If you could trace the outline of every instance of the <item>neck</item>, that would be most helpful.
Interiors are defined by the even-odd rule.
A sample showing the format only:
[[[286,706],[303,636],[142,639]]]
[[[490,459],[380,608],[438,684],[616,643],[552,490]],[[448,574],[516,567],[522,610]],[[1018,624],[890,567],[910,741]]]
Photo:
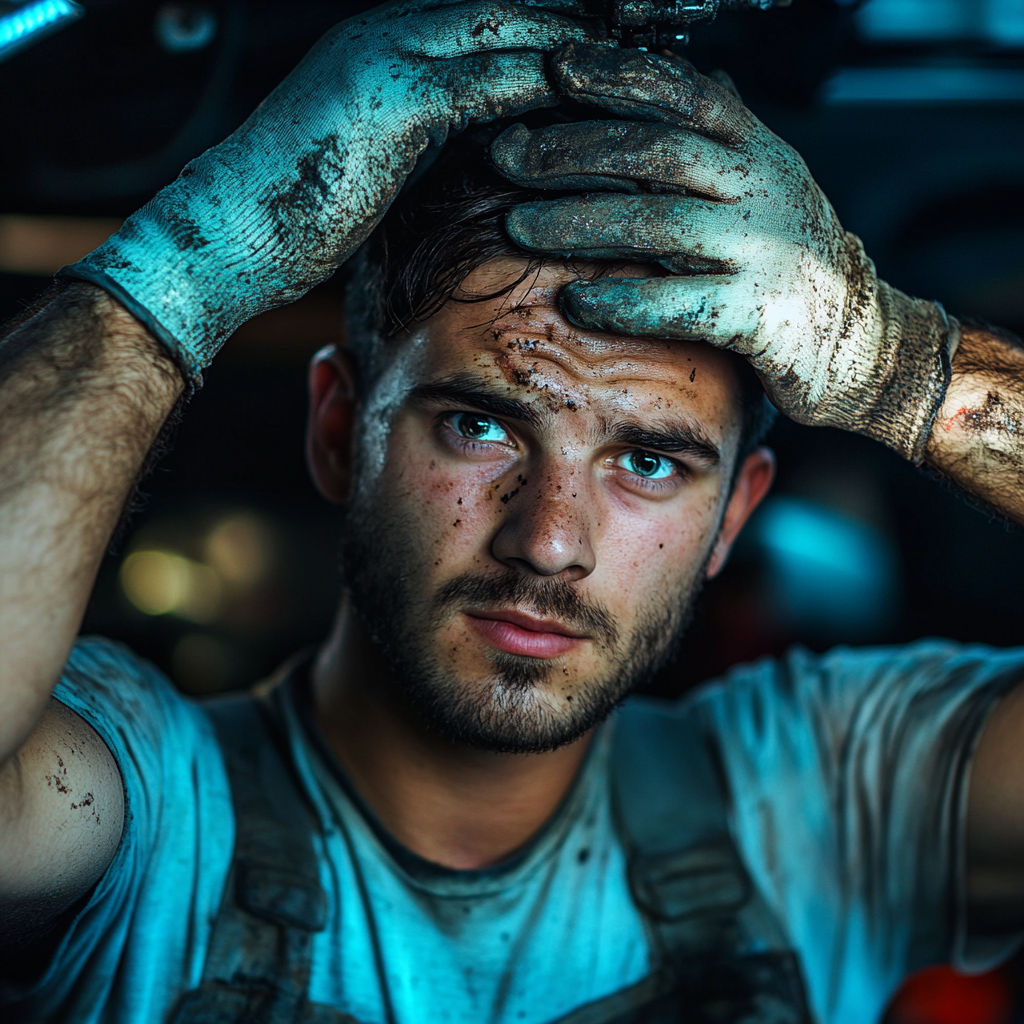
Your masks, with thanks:
[[[453,868],[472,869],[493,865],[510,856],[542,828],[570,788],[586,753],[590,735],[550,753],[528,755],[493,753],[458,744],[427,729],[407,700],[346,601],[342,603],[336,626],[314,665],[312,683],[314,717],[329,746],[359,792],[392,835],[406,847],[429,861]]]

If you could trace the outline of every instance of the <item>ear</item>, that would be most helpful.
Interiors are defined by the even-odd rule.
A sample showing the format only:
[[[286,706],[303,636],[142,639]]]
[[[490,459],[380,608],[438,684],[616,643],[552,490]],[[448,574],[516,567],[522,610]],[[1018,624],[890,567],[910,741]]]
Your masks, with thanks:
[[[713,578],[724,568],[734,542],[750,516],[766,495],[774,479],[776,463],[774,453],[766,447],[760,447],[746,457],[737,477],[707,569],[707,579]]]
[[[310,407],[306,443],[307,462],[316,487],[325,498],[337,504],[348,500],[354,456],[355,428],[357,408],[355,367],[349,352],[330,346],[319,351],[312,359],[309,372]]]

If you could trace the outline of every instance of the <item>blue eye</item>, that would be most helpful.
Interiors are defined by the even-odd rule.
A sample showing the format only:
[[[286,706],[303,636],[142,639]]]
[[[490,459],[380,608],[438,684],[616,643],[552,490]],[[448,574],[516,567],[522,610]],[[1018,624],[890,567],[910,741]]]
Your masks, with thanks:
[[[677,466],[673,460],[644,451],[632,451],[621,456],[616,460],[618,465],[632,473],[645,479],[658,480],[666,479],[677,474]]]
[[[472,441],[495,442],[508,443],[508,435],[504,428],[493,418],[485,415],[473,413],[456,413],[449,418],[453,429],[461,436]]]

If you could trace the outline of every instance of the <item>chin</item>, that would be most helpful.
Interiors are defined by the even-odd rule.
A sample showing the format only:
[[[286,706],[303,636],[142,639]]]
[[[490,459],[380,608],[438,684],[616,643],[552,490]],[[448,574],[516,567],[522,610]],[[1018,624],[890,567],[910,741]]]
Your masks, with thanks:
[[[503,654],[493,659],[492,673],[472,681],[440,672],[421,672],[414,677],[401,680],[408,699],[428,729],[457,743],[494,752],[522,754],[550,752],[580,739],[603,721],[628,694],[630,686],[593,681],[585,685],[573,684],[566,693],[556,689],[564,667],[549,660]]]

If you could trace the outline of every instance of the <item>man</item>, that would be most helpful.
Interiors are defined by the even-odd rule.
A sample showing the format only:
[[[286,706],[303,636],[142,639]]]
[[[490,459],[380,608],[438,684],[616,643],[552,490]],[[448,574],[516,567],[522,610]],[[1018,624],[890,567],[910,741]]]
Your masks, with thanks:
[[[1022,520],[1021,353],[1013,339],[958,323],[880,283],[856,239],[844,233],[799,159],[722,88],[678,61],[594,44],[587,30],[552,7],[398,4],[338,26],[232,138],[195,162],[5,338],[0,393],[0,759],[0,879],[7,934],[23,951],[6,961],[4,997],[15,1020],[416,1021],[871,1020],[905,973],[940,959],[981,966],[1009,954],[1024,923],[1024,826],[1019,809],[1024,654],[943,644],[790,658],[742,669],[677,708],[620,700],[673,651],[702,580],[721,571],[733,540],[772,482],[772,455],[757,444],[768,419],[751,366],[778,407],[798,420],[853,428],[931,465],[1009,517]],[[312,366],[308,461],[320,490],[342,508],[346,598],[325,646],[259,697],[204,708],[181,699],[152,667],[102,641],[72,646],[102,550],[164,424],[238,321],[299,295],[366,241],[350,293],[351,352],[321,352]],[[467,147],[441,156],[380,220],[425,147],[454,126],[553,104],[558,94],[595,107],[596,120],[509,128],[489,149],[506,185]]]

